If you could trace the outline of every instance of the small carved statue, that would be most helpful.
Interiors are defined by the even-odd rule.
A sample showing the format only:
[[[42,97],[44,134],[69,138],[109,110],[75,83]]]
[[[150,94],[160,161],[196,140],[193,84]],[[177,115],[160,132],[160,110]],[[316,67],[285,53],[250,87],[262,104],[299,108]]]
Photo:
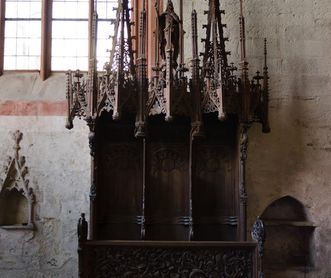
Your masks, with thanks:
[[[173,69],[178,67],[177,61],[179,53],[179,46],[180,24],[180,20],[178,16],[174,11],[174,7],[172,2],[173,1],[169,0],[167,6],[166,11],[159,16],[159,32],[158,37],[159,35],[160,54],[164,62],[166,59],[166,53],[169,48],[168,43],[170,43],[172,51],[172,59]],[[171,37],[171,42],[168,42],[168,37]]]
[[[83,241],[87,240],[88,228],[88,224],[85,218],[85,215],[86,214],[82,213],[80,218],[78,222],[77,229],[78,237],[79,241]]]

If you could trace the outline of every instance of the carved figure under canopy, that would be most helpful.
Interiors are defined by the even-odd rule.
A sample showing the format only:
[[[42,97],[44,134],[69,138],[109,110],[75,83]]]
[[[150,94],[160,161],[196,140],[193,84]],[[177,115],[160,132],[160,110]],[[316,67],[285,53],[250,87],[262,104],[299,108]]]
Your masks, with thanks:
[[[174,11],[174,7],[172,2],[173,1],[169,0],[167,6],[166,11],[159,16],[159,35],[158,33],[159,38],[160,52],[161,57],[165,62],[166,56],[167,51],[172,50],[172,55],[173,67],[177,69],[177,61],[179,53],[180,29],[180,20],[178,16]]]

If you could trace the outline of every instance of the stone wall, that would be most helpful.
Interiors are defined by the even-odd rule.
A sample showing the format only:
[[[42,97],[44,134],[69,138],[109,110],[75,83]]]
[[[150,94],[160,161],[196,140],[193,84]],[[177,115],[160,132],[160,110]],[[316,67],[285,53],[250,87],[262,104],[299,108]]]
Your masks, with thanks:
[[[0,229],[0,278],[66,278],[77,277],[77,242],[76,225],[81,212],[88,212],[89,205],[89,170],[90,165],[87,133],[88,131],[84,122],[75,121],[75,129],[71,131],[65,130],[64,103],[65,82],[64,74],[56,74],[45,82],[40,82],[38,73],[31,73],[21,74],[7,73],[0,78],[1,87],[0,118],[0,165],[4,163],[7,156],[14,156],[14,141],[11,135],[15,130],[19,130],[23,133],[20,154],[26,157],[26,164],[29,169],[30,186],[34,189],[36,200],[34,218],[36,226],[35,231],[15,230],[8,230]]]
[[[260,125],[254,125],[249,132],[249,145],[247,179],[248,203],[248,227],[252,226],[256,218],[274,201],[285,196],[292,196],[304,205],[309,220],[316,226],[311,249],[314,267],[311,271],[298,270],[276,271],[266,271],[266,277],[278,278],[295,277],[330,278],[331,274],[331,188],[330,184],[331,176],[331,65],[331,5],[329,0],[244,0],[244,10],[246,22],[247,56],[251,76],[258,70],[262,71],[263,63],[263,39],[267,37],[270,80],[270,124],[272,130],[270,134],[262,134]],[[223,23],[227,24],[226,34],[231,38],[227,45],[232,54],[228,59],[238,65],[239,59],[239,1],[226,0],[221,2],[223,8],[226,12]],[[200,12],[207,7],[208,1],[183,1],[188,8],[183,10],[188,12],[191,7],[197,9],[200,23],[206,23],[206,17]],[[188,19],[185,23],[186,39],[190,39],[190,23]],[[189,60],[191,48],[186,47],[187,62]],[[174,1],[176,5],[180,1]],[[199,32],[203,38],[203,32]]]
[[[329,184],[331,179],[331,93],[331,6],[329,0],[245,0],[247,47],[250,74],[262,69],[263,38],[268,37],[270,84],[270,121],[272,132],[266,135],[261,133],[261,127],[255,124],[250,131],[250,141],[247,177],[249,201],[248,210],[250,227],[257,216],[262,214],[266,207],[276,199],[289,195],[297,199],[305,206],[309,219],[316,227],[314,234],[312,250],[315,269],[307,273],[301,271],[267,272],[266,277],[296,277],[331,278],[331,188]],[[5,278],[40,277],[77,277],[76,236],[76,222],[80,212],[88,210],[89,166],[89,152],[87,142],[87,129],[83,122],[76,121],[74,131],[68,131],[64,128],[65,118],[64,78],[62,74],[56,74],[43,83],[36,73],[6,73],[0,80],[0,164],[7,155],[12,155],[12,141],[9,133],[18,129],[24,133],[21,153],[26,156],[30,174],[31,184],[35,189],[37,203],[35,212],[36,232],[29,232],[0,230],[0,276]],[[239,1],[225,0],[222,4],[227,13],[224,18],[230,38],[228,46],[232,53],[230,60],[239,63],[239,32],[238,21]],[[190,12],[192,7],[198,10],[199,22],[204,24],[207,18],[201,14],[208,1],[194,0],[184,0],[186,40],[190,42]],[[190,60],[190,47],[186,47],[186,62]]]

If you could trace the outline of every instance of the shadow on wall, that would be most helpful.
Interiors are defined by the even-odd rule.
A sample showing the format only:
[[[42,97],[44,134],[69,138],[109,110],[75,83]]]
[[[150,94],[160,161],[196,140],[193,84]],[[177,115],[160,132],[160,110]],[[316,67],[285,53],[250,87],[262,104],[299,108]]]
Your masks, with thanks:
[[[306,41],[297,29],[297,41],[287,33],[287,22],[281,22],[280,12],[286,10],[289,3],[274,1],[268,4],[273,11],[268,20],[265,13],[253,13],[257,16],[249,17],[248,25],[254,26],[254,31],[251,27],[246,29],[252,34],[246,34],[249,39],[262,42],[263,36],[270,37],[268,45],[269,50],[270,95],[270,117],[271,133],[267,135],[261,135],[260,126],[255,126],[251,129],[247,173],[249,227],[251,227],[257,216],[264,212],[262,218],[268,219],[267,223],[266,257],[266,267],[276,270],[270,277],[292,277],[293,276],[282,276],[281,269],[294,269],[293,277],[304,277],[306,272],[312,269],[312,262],[316,252],[309,254],[314,227],[307,219],[306,213],[311,216],[312,211],[305,211],[304,207],[297,199],[302,200],[306,207],[310,207],[310,203],[312,182],[309,178],[312,174],[311,155],[307,139],[312,130],[310,126],[312,111],[316,111],[316,101],[320,92],[312,87],[312,77],[318,62],[308,57]],[[300,209],[305,217],[300,217],[291,219],[282,219],[280,215],[271,220],[266,213],[274,206],[278,207],[278,213],[287,212],[283,214],[290,216],[288,208],[292,208],[295,211]],[[257,1],[246,2],[247,10],[252,10]],[[302,25],[296,26],[304,34],[306,26]],[[261,25],[270,20],[271,25]],[[270,253],[268,258],[268,250],[275,250]],[[279,23],[274,24],[278,16]],[[272,33],[271,28],[276,29]],[[279,276],[275,274],[279,270]]]
[[[249,201],[248,207],[249,225],[253,224],[257,216],[261,214],[264,208],[274,200],[288,194],[295,195],[291,187],[297,183],[297,178],[302,169],[305,160],[303,131],[305,119],[304,103],[298,100],[298,96],[305,93],[306,85],[305,69],[299,66],[294,72],[290,69],[302,64],[302,57],[294,58],[287,61],[289,43],[285,41],[285,24],[280,23],[274,24],[277,20],[277,13],[286,10],[286,3],[279,4],[276,0],[271,4],[262,4],[258,7],[256,1],[249,1],[245,3],[246,15],[254,12],[254,16],[247,16],[247,40],[253,45],[263,45],[264,36],[268,39],[268,62],[270,77],[270,117],[271,133],[262,135],[260,126],[254,125],[250,131],[249,154],[247,164],[247,181]],[[255,69],[260,67],[263,63],[263,52],[248,48],[248,61],[252,60],[249,73],[253,74]],[[301,50],[303,41],[297,43],[295,47]],[[263,24],[269,21],[271,24]]]
[[[282,93],[277,86],[283,85],[281,80],[284,76],[274,76],[271,72],[270,86],[271,90],[270,97],[270,117],[271,133],[261,135],[261,130],[260,126],[254,125],[250,131],[250,138],[248,160],[247,182],[249,198],[249,202],[248,206],[251,225],[255,221],[256,217],[261,214],[264,208],[274,200],[288,194],[296,196],[297,189],[296,187],[300,181],[300,176],[307,166],[305,148],[307,147],[304,138],[304,133],[306,117],[304,110],[304,102],[296,100],[293,96],[299,95],[301,90],[305,83],[305,77],[298,72],[293,75],[291,82],[285,85],[291,88],[288,95],[281,95]],[[274,64],[270,66],[272,72]],[[271,49],[275,45],[270,45]]]
[[[306,213],[310,216],[310,212],[306,212],[303,204],[294,198],[301,199],[306,205],[305,196],[306,189],[310,186],[305,182],[305,174],[307,174],[308,164],[307,143],[304,138],[307,127],[307,101],[299,96],[306,93],[307,83],[307,77],[299,70],[294,72],[289,81],[284,75],[276,76],[279,80],[275,80],[271,72],[270,122],[272,130],[270,134],[261,136],[259,126],[251,129],[247,177],[249,202],[248,207],[249,223],[253,223],[257,216],[263,213],[261,218],[266,222],[266,234],[265,261],[266,277],[307,277],[304,275],[313,269],[314,253],[311,253],[314,227],[307,219]],[[280,91],[284,86],[288,88],[287,94]],[[280,86],[279,90],[276,86]]]

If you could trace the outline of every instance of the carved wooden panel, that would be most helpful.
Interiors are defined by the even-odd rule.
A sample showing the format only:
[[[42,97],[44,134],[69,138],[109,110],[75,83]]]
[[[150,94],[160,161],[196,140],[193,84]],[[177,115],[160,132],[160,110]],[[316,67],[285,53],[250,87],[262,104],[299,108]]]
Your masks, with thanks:
[[[162,244],[159,242],[153,243],[147,242],[144,247],[140,244],[127,242],[127,244],[118,243],[101,245],[93,245],[93,243],[83,247],[84,255],[84,263],[91,268],[86,270],[82,277],[106,278],[111,277],[131,277],[137,278],[142,277],[146,278],[151,277],[187,277],[196,278],[209,277],[240,278],[250,278],[257,277],[254,268],[256,256],[255,246],[251,244],[241,243],[232,246],[224,244],[223,246],[214,242],[214,246],[203,246],[203,244],[186,245],[182,244]]]
[[[99,145],[98,186],[97,192],[98,204],[97,209],[98,239],[140,239],[142,235],[143,213],[142,209],[143,195],[142,174],[143,176],[143,149],[142,142],[133,138],[132,133],[133,126],[128,124],[114,123],[109,128],[102,140],[102,144]]]
[[[235,178],[236,172],[235,157],[236,145],[234,144],[236,131],[236,125],[231,123],[221,123],[211,120],[211,124],[206,123],[205,130],[206,135],[204,139],[193,143],[192,196],[194,231],[194,238],[198,240],[235,240],[238,219],[236,211],[235,186]]]
[[[169,240],[189,240],[190,209],[189,160],[189,125],[181,125],[172,123],[164,127],[149,127],[152,130],[150,139],[147,144],[146,163],[147,167],[146,180],[146,239]]]

